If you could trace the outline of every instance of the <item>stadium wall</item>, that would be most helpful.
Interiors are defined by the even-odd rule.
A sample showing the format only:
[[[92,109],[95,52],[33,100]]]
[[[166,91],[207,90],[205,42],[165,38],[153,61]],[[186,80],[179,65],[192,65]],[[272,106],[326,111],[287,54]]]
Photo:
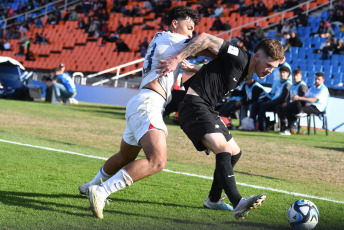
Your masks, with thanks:
[[[138,92],[138,89],[120,88],[97,86],[80,85],[76,85],[77,90],[77,94],[75,98],[79,101],[85,102],[105,104],[114,105],[126,106],[128,100]],[[329,104],[327,109],[328,123],[329,130],[331,130],[344,122],[344,99],[330,97]],[[42,97],[45,97],[45,83],[38,81],[30,81],[31,84],[39,85],[42,87],[43,91]],[[316,128],[322,128],[322,122],[316,117]],[[307,119],[302,117],[301,122],[301,126],[307,126]],[[344,125],[335,131],[339,132],[344,132]],[[313,127],[313,120],[312,125]]]

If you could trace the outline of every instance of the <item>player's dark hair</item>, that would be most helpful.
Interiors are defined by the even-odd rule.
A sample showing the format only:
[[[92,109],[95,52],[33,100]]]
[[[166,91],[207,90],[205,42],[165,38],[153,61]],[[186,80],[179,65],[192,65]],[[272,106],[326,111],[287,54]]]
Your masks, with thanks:
[[[254,49],[254,53],[255,53],[259,50],[261,50],[269,57],[276,61],[283,60],[285,56],[283,47],[280,42],[274,39],[270,38],[264,38],[258,43]]]
[[[319,77],[323,77],[321,78],[325,79],[325,75],[321,72],[317,72],[315,75]]]
[[[290,74],[290,69],[286,66],[281,66],[279,69],[280,73],[282,71],[289,73],[287,74]]]
[[[293,75],[297,75],[298,74],[302,75],[302,71],[299,69],[297,68],[293,70]]]
[[[169,26],[171,25],[173,20],[185,20],[188,16],[197,26],[199,23],[199,17],[197,13],[195,11],[188,7],[184,6],[176,6],[169,11],[167,15],[166,21],[165,21],[167,26]]]

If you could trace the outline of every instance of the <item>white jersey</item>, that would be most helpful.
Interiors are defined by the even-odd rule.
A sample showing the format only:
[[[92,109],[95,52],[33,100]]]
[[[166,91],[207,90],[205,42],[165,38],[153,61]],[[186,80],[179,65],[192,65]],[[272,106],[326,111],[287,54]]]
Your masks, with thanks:
[[[149,46],[147,51],[143,65],[143,78],[140,87],[140,89],[148,83],[159,77],[159,74],[155,73],[158,69],[155,66],[160,65],[159,60],[165,60],[172,56],[176,55],[179,51],[185,47],[187,43],[190,39],[186,36],[176,33],[172,33],[169,31],[164,31],[156,33]],[[171,93],[174,84],[179,74],[181,65],[180,63],[174,71],[169,73],[163,77],[159,78],[159,82],[165,91],[167,95],[167,105],[172,99]]]

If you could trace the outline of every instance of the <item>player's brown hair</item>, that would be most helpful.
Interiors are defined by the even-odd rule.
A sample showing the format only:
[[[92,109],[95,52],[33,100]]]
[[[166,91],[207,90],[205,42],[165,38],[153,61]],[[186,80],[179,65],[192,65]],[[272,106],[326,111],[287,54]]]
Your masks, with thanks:
[[[297,75],[298,74],[302,75],[302,71],[299,69],[297,68],[293,70],[293,75]]]
[[[255,53],[260,50],[262,50],[267,56],[272,58],[273,60],[277,61],[281,60],[281,61],[285,58],[284,51],[282,44],[278,41],[274,39],[270,38],[264,38],[258,43],[254,49],[254,53]]]

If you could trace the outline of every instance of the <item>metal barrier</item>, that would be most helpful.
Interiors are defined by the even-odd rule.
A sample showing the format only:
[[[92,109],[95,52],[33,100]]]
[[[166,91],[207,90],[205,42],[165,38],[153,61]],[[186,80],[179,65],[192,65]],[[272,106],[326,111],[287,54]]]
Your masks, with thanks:
[[[69,7],[78,3],[83,2],[80,0],[59,0],[45,5],[41,7],[35,9],[9,18],[2,19],[2,20],[4,23],[4,29],[5,29],[11,25],[8,25],[8,22],[12,20],[15,21],[15,19],[19,18],[23,16],[25,17],[25,20],[28,19],[28,16],[33,13],[38,12],[39,12],[44,9],[44,13],[39,13],[33,18],[38,18],[43,16],[47,17],[48,13],[53,11],[54,10],[49,10],[48,11],[49,7],[58,5],[62,2],[64,2],[63,7],[64,11],[65,10]]]

